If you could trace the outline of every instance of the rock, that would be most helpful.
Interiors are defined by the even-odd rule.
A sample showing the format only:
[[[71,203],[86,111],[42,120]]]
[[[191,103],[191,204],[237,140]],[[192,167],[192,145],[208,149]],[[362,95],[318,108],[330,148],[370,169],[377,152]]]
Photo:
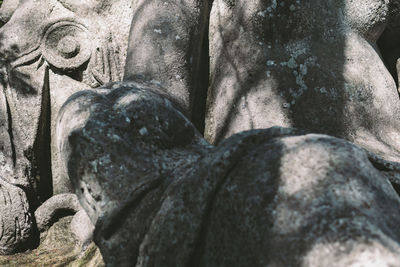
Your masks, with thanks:
[[[82,246],[82,247],[86,247],[92,242],[93,238],[94,225],[93,225],[85,211],[82,209],[75,214],[72,220],[70,225],[71,231]]]
[[[59,194],[52,197],[42,204],[35,212],[35,217],[38,230],[41,232],[48,230],[49,227],[58,220],[63,217],[74,214],[81,210],[82,208],[79,203],[77,196],[75,194],[67,193]]]
[[[157,91],[136,83],[109,84],[105,89],[115,88],[108,93],[84,92],[70,99],[62,109],[59,127],[65,130],[72,116],[81,122],[66,134],[60,143],[65,155],[74,188],[91,220],[95,225],[94,240],[99,247],[107,265],[114,266],[248,266],[316,266],[340,266],[365,263],[364,254],[372,263],[400,265],[400,232],[397,226],[400,222],[400,199],[387,177],[372,165],[365,150],[344,140],[320,134],[306,134],[300,130],[276,127],[264,130],[253,130],[235,135],[215,147],[208,144],[197,132],[194,126],[175,108],[173,103],[158,95]]]
[[[61,110],[59,128],[65,134],[60,141],[59,147],[64,151],[71,181],[75,188],[82,205],[95,226],[94,239],[101,250],[107,264],[126,264],[134,262],[138,255],[138,248],[151,223],[151,219],[161,202],[160,197],[173,176],[185,177],[187,169],[180,167],[194,164],[204,151],[207,144],[187,119],[178,111],[174,109],[171,102],[148,89],[135,83],[110,84],[108,88],[117,88],[109,94],[101,94],[91,91],[82,92],[71,98]],[[87,148],[85,142],[80,141],[83,136],[92,142]],[[71,114],[79,124],[71,125]],[[146,204],[137,206],[142,198],[146,199]],[[186,148],[191,148],[192,154],[185,153]],[[107,126],[111,124],[117,123],[117,128]],[[114,246],[118,243],[119,248],[115,251]],[[167,177],[167,180],[161,179],[160,175]],[[80,157],[87,157],[87,162]],[[111,248],[103,250],[103,246]],[[90,129],[85,126],[91,124]],[[157,147],[164,148],[158,151]]]
[[[27,200],[25,192],[20,188],[7,182],[0,178],[0,251],[0,255],[11,254],[22,251],[37,243],[38,236],[34,221],[30,215],[30,209],[28,200]]]
[[[72,252],[74,250],[76,241],[74,236],[69,229],[68,225],[70,225],[73,218],[73,216],[65,216],[53,224],[42,236],[41,248],[53,250],[62,249],[66,251]]]

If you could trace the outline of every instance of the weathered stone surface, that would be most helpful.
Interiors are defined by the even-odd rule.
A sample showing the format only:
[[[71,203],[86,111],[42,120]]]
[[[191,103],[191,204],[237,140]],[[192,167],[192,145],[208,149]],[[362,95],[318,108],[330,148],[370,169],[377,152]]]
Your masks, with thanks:
[[[75,194],[67,193],[62,194],[58,194],[50,198],[43,203],[35,212],[35,216],[37,227],[40,232],[47,230],[51,225],[62,217],[74,214],[83,209],[82,208],[79,203],[77,196]]]
[[[0,177],[0,250],[0,254],[10,254],[18,252],[28,248],[33,244],[35,244],[35,238],[38,238],[37,232],[34,223],[34,221],[30,215],[29,204],[24,191],[20,188],[7,182]]]
[[[16,0],[12,1],[3,1],[2,6],[1,4],[0,21],[1,25],[8,21],[11,17],[14,12],[17,8],[19,4],[19,0]]]
[[[72,188],[59,156],[56,144],[55,124],[59,109],[69,96],[78,91],[121,79],[127,51],[129,29],[132,18],[131,0],[110,1],[106,0],[85,1],[67,0],[21,1],[5,0],[0,10],[0,20],[5,24],[0,29],[0,135],[1,139],[0,156],[0,175],[2,179],[23,189],[23,193],[27,195],[31,209],[29,213],[35,210],[45,201],[54,194],[71,192]],[[15,217],[19,217],[19,211],[15,210],[15,216],[11,216],[13,211],[9,210],[10,226]]]
[[[70,225],[71,231],[79,242],[81,246],[85,248],[86,247],[92,242],[93,238],[94,225],[92,223],[86,212],[82,209],[81,208],[74,216],[72,220]]]
[[[125,68],[124,80],[130,80],[143,81],[162,86],[175,101],[181,106],[184,113],[200,129],[204,127],[205,102],[208,84],[208,26],[209,16],[212,0],[196,1],[198,0],[166,1],[155,1],[142,0],[133,2],[134,15],[130,32],[130,37],[127,60]]]
[[[388,17],[395,12],[392,1],[371,0],[341,1],[332,0],[322,1],[317,0],[305,1],[237,1],[215,0],[213,4],[210,19],[210,87],[208,95],[205,137],[212,142],[216,143],[233,134],[245,130],[275,126],[294,127],[341,137],[361,145],[391,160],[397,160],[399,156],[400,111],[399,99],[394,80],[388,72],[377,51],[376,42],[385,27]]]
[[[41,243],[39,247],[27,252],[19,253],[11,255],[0,255],[0,266],[4,266],[17,267],[22,266],[26,267],[49,266],[61,266],[80,267],[84,266],[91,267],[91,266],[96,267],[105,266],[98,248],[92,243],[88,246],[86,250],[82,250],[78,241],[76,240],[74,235],[70,230],[69,226],[72,222],[72,216],[62,218],[41,234]]]
[[[49,197],[53,188],[55,194],[70,191],[69,181],[60,165],[58,152],[55,145],[54,126],[56,116],[60,107],[71,94],[89,87],[95,87],[111,81],[121,80],[127,48],[128,34],[132,16],[130,0],[108,1],[66,1],[48,0],[39,2],[31,0],[22,2],[14,11],[12,17],[3,15],[10,18],[0,31],[0,50],[2,57],[2,67],[7,67],[6,87],[4,91],[8,106],[7,113],[11,119],[12,142],[15,148],[16,170],[21,183],[25,185],[29,182],[34,186],[42,201]],[[12,0],[6,1],[0,12],[8,14]],[[30,169],[29,175],[24,174],[24,169]],[[15,38],[15,36],[24,36],[24,38]],[[53,179],[54,185],[50,185]]]
[[[256,266],[274,265],[279,266],[340,266],[365,263],[364,255],[374,263],[400,265],[400,231],[397,226],[400,222],[400,198],[386,176],[373,166],[364,150],[346,141],[325,135],[304,133],[297,130],[277,127],[265,130],[255,130],[234,135],[216,147],[209,145],[197,132],[193,125],[166,99],[158,95],[157,90],[134,83],[115,83],[95,92],[85,91],[71,98],[62,109],[59,128],[68,133],[60,141],[60,146],[65,153],[70,177],[82,204],[95,226],[94,239],[101,251],[107,264],[111,266]],[[78,118],[79,123],[69,128],[71,117]]]
[[[60,147],[66,152],[69,174],[81,203],[95,226],[94,238],[96,243],[109,248],[102,251],[103,257],[111,264],[129,265],[138,258],[139,247],[161,202],[160,196],[174,177],[184,177],[204,151],[207,144],[184,116],[173,108],[171,102],[149,91],[148,87],[138,85],[134,83],[112,84],[111,87],[119,87],[108,94],[102,94],[88,91],[80,93],[72,98],[61,111],[60,130],[66,135],[60,141]],[[78,126],[69,124],[71,114],[79,122]],[[88,138],[93,141],[88,147],[80,138]],[[113,249],[118,242],[119,249]],[[117,127],[108,127],[116,123]],[[82,161],[81,156],[88,159]],[[109,93],[107,88],[103,93]],[[186,153],[189,148],[191,153]],[[84,126],[90,124],[89,128]],[[77,151],[75,144],[79,147]]]
[[[284,1],[190,1],[69,0],[21,1],[6,0],[0,11],[0,20],[6,24],[0,30],[0,138],[0,254],[15,252],[35,245],[38,230],[49,232],[41,245],[63,244],[62,235],[52,233],[67,229],[66,243],[72,243],[74,235],[79,239],[69,248],[85,247],[91,239],[92,224],[96,224],[94,238],[109,265],[122,266],[263,266],[267,265],[290,266],[344,266],[371,263],[378,265],[400,265],[399,195],[400,187],[400,163],[387,160],[399,160],[399,101],[395,83],[381,59],[376,43],[389,20],[390,25],[380,42],[383,56],[393,76],[399,49],[388,40],[399,37],[397,1],[370,0]],[[85,210],[75,214],[70,230],[65,219],[47,230],[63,211],[76,212],[81,208],[74,195],[51,195],[71,191],[72,185]],[[346,141],[319,134],[310,134],[289,128],[273,128],[234,134],[246,130],[274,126],[299,127],[308,132],[324,133],[344,138],[364,147],[366,151]],[[114,83],[95,90],[81,91],[120,79],[126,55],[127,59],[124,76],[125,83]],[[198,133],[205,127],[206,139],[219,146],[212,146]],[[130,46],[127,52],[127,36],[130,24]],[[97,256],[92,264],[102,263]],[[60,121],[55,121],[61,108]],[[30,220],[34,210],[36,220]],[[74,259],[67,254],[66,261]]]

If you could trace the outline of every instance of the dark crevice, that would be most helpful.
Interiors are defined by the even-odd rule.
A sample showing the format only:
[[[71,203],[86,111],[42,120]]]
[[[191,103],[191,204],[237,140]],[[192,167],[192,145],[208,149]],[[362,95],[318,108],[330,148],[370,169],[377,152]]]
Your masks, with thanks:
[[[230,175],[235,168],[239,162],[236,162],[230,166],[224,177],[220,179],[214,190],[210,195],[207,200],[207,202],[205,210],[201,220],[200,230],[197,234],[196,242],[191,256],[189,258],[189,262],[185,265],[188,267],[196,267],[201,266],[202,258],[205,254],[205,250],[207,234],[214,208],[214,203],[222,187],[227,181]]]
[[[49,69],[47,66],[45,73],[44,82],[42,91],[41,110],[36,137],[33,147],[33,166],[32,175],[37,182],[37,191],[39,202],[41,203],[51,197],[53,192],[52,184],[51,161],[51,112],[49,78]]]
[[[399,87],[399,75],[398,77],[399,70],[399,66],[397,62],[400,57],[400,32],[399,15],[400,1],[390,1],[389,7],[390,13],[388,14],[388,18],[386,27],[384,31],[378,39],[377,44],[381,57],[387,69],[392,76],[395,82],[397,87]]]
[[[400,184],[398,183],[391,182],[392,185],[397,194],[400,196]]]
[[[389,34],[385,31],[383,35],[378,41],[377,43],[379,51],[381,58],[385,65],[395,82],[397,87],[399,87],[399,81],[397,66],[397,57],[400,57],[400,55],[398,51],[398,47],[392,47],[390,46],[394,43],[390,42],[387,42],[387,38],[393,39],[392,37],[388,37]]]
[[[400,164],[397,162],[391,162],[384,159],[370,152],[367,152],[370,163],[385,176],[391,184],[393,188],[400,197]]]
[[[89,61],[87,61],[79,67],[75,69],[71,70],[67,70],[59,69],[53,66],[49,65],[49,67],[54,74],[62,76],[62,75],[66,75],[72,79],[79,82],[83,82],[84,78],[84,71],[88,69]],[[102,83],[98,85],[100,86],[103,85]]]
[[[398,162],[386,160],[380,156],[365,149],[364,150],[367,155],[369,160],[373,166],[377,169],[381,171],[396,171],[400,173],[400,163]]]
[[[190,99],[191,112],[190,117],[193,123],[200,133],[204,134],[207,93],[209,84],[210,61],[209,54],[209,37],[208,39],[209,30],[210,16],[212,1],[203,1],[202,4],[200,18],[201,21],[199,30],[200,34],[200,41],[201,45],[198,45],[199,40],[190,40],[189,42],[194,48],[189,49],[193,51],[190,56],[194,55],[193,57],[198,62],[194,62],[194,68],[190,71],[189,75],[191,75],[190,79],[193,87],[193,93],[189,95]],[[190,38],[199,37],[192,34]],[[190,58],[188,58],[186,62],[190,62]]]
[[[54,213],[46,224],[50,227],[56,223],[56,222],[65,217],[69,216],[73,216],[76,212],[76,210],[67,208],[59,208],[61,209],[57,209]]]
[[[8,123],[8,132],[10,139],[10,143],[12,155],[11,154],[12,158],[14,169],[16,165],[16,151],[14,141],[12,121],[11,112],[8,100],[6,99],[6,103],[7,113],[8,119],[7,117]]]
[[[157,188],[162,182],[164,178],[156,178],[156,179],[146,182],[140,186],[133,192],[128,196],[126,201],[112,211],[112,213],[104,218],[100,218],[95,227],[95,232],[100,231],[103,238],[107,240],[117,231],[122,228],[123,223],[128,219],[133,210],[135,210],[140,204],[145,196],[153,190]]]

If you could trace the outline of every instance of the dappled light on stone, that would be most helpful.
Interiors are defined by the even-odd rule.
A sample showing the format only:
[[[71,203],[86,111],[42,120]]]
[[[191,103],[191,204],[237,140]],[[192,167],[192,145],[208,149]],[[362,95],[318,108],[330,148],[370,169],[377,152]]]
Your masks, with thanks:
[[[387,178],[373,166],[364,150],[346,141],[325,135],[304,133],[298,130],[277,127],[264,130],[254,130],[234,135],[213,147],[203,139],[192,124],[155,88],[133,82],[111,84],[97,92],[88,91],[68,101],[62,110],[59,127],[64,130],[72,118],[82,112],[86,121],[71,130],[69,136],[61,140],[60,147],[67,152],[65,159],[74,188],[96,228],[94,239],[100,249],[107,264],[116,265],[135,263],[139,266],[199,264],[203,266],[218,265],[263,266],[271,262],[280,266],[295,266],[303,260],[310,263],[322,258],[327,263],[338,257],[344,262],[361,263],[359,247],[374,256],[389,255],[376,260],[386,262],[398,261],[400,233],[397,229],[400,199]],[[342,250],[342,245],[329,246],[329,251],[333,256],[326,260],[325,247],[318,249],[327,242],[345,242],[349,249]],[[292,252],[284,257],[280,250]],[[135,233],[134,238],[127,233]],[[373,254],[377,246],[380,250]]]
[[[0,79],[0,255],[1,265],[135,266],[400,266],[400,104],[397,90],[400,52],[399,1],[367,0],[254,0],[195,0],[114,0],[5,0],[0,12]]]

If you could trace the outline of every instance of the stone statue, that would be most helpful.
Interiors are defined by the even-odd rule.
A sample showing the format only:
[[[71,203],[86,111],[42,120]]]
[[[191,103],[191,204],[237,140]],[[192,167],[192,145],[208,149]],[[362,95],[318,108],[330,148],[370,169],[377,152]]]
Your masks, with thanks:
[[[381,57],[377,42],[389,23],[393,23],[386,36],[396,36],[397,2],[384,0],[234,1],[223,0],[205,1],[184,0],[180,1],[133,1],[128,48],[124,47],[125,20],[108,22],[106,14],[117,14],[130,5],[123,1],[47,1],[55,7],[29,17],[24,13],[33,10],[32,1],[25,1],[18,5],[7,4],[1,18],[14,14],[0,30],[1,53],[5,59],[3,114],[4,169],[15,173],[27,166],[43,175],[20,174],[25,184],[4,177],[1,181],[8,185],[3,192],[25,189],[17,194],[32,192],[39,202],[49,197],[41,192],[54,181],[63,181],[64,185],[54,182],[53,187],[69,189],[66,172],[83,208],[95,226],[94,238],[108,266],[303,266],[400,265],[399,144],[399,97],[391,71],[399,54],[388,46],[389,37],[382,39],[382,47],[388,47]],[[26,35],[38,37],[18,46],[11,34],[24,25],[26,16],[32,20],[33,28]],[[37,160],[37,150],[48,146],[50,153]],[[55,23],[35,29],[55,13]],[[123,82],[107,83],[118,79],[118,69],[125,69]],[[118,63],[118,50],[122,58],[126,55],[126,65]],[[45,203],[38,210],[42,214],[52,205]],[[69,13],[74,19],[57,17]],[[40,40],[40,46],[32,46],[33,40]],[[27,224],[25,237],[31,236]],[[40,177],[40,181],[30,182],[33,177]],[[113,37],[120,32],[121,39]],[[43,173],[52,173],[47,179]]]
[[[60,112],[60,149],[65,151],[66,162],[73,185],[82,205],[95,225],[94,240],[99,247],[108,266],[335,266],[367,265],[372,262],[377,266],[397,266],[400,262],[400,242],[399,219],[400,198],[389,181],[399,168],[399,164],[368,156],[364,150],[344,140],[320,134],[309,134],[296,130],[278,127],[239,133],[215,146],[208,144],[185,116],[175,108],[173,102],[164,96],[152,85],[125,82],[111,84],[96,91],[83,91],[70,98]]]
[[[380,58],[376,43],[386,26],[389,18],[398,10],[396,1],[369,0],[365,1],[331,1],[324,1],[228,1],[212,1],[204,1],[196,7],[196,1],[182,1],[177,8],[167,0],[163,10],[155,9],[156,1],[137,1],[135,19],[132,24],[130,45],[125,72],[125,81],[142,79],[160,83],[183,109],[188,118],[200,129],[205,126],[205,138],[215,144],[233,134],[244,130],[270,127],[275,125],[305,129],[314,132],[321,132],[347,139],[393,160],[399,158],[398,143],[400,128],[398,97],[395,82]],[[207,90],[207,79],[202,72],[208,64],[205,54],[209,54],[210,85]],[[208,40],[205,30],[209,24],[209,48],[204,43]]]
[[[107,264],[114,266],[307,266],[400,265],[399,197],[398,192],[400,166],[398,162],[399,98],[394,80],[381,60],[376,43],[392,15],[397,12],[396,6],[386,1],[216,1],[211,2],[165,1],[161,10],[157,1],[136,1],[123,83],[112,83],[94,91],[84,91],[71,97],[61,110],[58,128],[59,144],[76,193],[95,226],[94,240],[101,250]],[[363,148],[342,139],[308,132],[329,134],[349,140]],[[201,80],[205,72],[210,74],[208,93],[206,80]],[[296,127],[303,130],[275,127],[262,130],[253,130],[272,126]],[[204,129],[206,141],[196,129]],[[72,124],[73,118],[81,118]]]
[[[129,0],[107,1],[88,1],[62,0],[28,1],[5,0],[0,12],[0,19],[6,24],[0,28],[1,87],[0,97],[1,115],[0,199],[4,198],[4,203],[0,204],[1,230],[5,233],[0,235],[0,253],[10,253],[21,250],[20,246],[32,246],[32,232],[36,229],[35,220],[31,218],[38,206],[53,195],[61,193],[71,193],[72,189],[66,172],[62,167],[56,145],[55,127],[58,111],[69,96],[83,89],[100,86],[111,81],[121,80],[126,54],[129,29],[132,18]]]

